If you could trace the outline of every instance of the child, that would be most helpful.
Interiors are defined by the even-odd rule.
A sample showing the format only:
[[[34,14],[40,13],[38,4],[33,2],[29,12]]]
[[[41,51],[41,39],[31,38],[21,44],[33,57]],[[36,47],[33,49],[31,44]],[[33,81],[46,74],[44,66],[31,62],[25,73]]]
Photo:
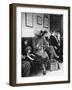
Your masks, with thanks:
[[[27,56],[26,56],[29,60],[33,61],[35,57],[36,56],[32,53],[32,49],[29,45],[26,49]]]

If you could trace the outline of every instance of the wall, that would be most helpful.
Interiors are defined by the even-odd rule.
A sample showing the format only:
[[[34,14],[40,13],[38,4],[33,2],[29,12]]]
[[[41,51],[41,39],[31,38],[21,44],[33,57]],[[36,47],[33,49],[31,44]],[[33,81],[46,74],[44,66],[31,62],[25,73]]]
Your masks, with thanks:
[[[72,0],[0,0],[0,90],[72,90],[72,76],[71,79],[71,83],[69,84],[58,84],[50,85],[34,86],[29,86],[23,87],[25,86],[21,87],[13,87],[9,86],[9,83],[8,85],[9,81],[9,4],[12,3],[29,3],[33,4],[31,3],[40,4],[55,5],[66,6],[70,6],[71,8],[71,24],[72,22]],[[72,24],[71,27],[71,33],[70,31],[71,37],[71,47],[72,45]],[[71,77],[72,75],[72,61],[71,62]],[[72,60],[72,55],[71,54],[71,58]],[[72,52],[72,47],[71,50]]]
[[[32,16],[33,23],[33,27],[27,27],[26,25],[25,18],[26,20],[25,15],[25,13],[20,14],[22,15],[22,20],[21,18],[22,22],[22,37],[25,37],[27,35],[32,37],[33,35],[34,37],[34,32],[38,31],[39,33],[40,30],[44,30],[49,31],[50,29],[50,25],[47,27],[49,28],[44,28],[43,25],[43,18],[44,14],[36,13],[32,13],[33,18]],[[43,17],[42,18],[42,25],[37,24],[37,16]],[[48,19],[49,19],[50,19],[50,18],[48,14]],[[48,21],[49,24],[50,24],[49,20]],[[29,35],[28,33],[29,31]],[[31,36],[30,34],[31,32]]]

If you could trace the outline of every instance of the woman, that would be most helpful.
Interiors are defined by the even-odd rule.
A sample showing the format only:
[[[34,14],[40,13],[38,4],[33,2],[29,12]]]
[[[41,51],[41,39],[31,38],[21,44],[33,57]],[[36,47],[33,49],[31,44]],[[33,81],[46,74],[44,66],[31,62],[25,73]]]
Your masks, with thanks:
[[[39,46],[38,48],[38,52],[37,50],[36,54],[38,57],[38,59],[41,64],[44,76],[46,73],[46,71],[47,63],[49,59],[48,55],[42,46]]]

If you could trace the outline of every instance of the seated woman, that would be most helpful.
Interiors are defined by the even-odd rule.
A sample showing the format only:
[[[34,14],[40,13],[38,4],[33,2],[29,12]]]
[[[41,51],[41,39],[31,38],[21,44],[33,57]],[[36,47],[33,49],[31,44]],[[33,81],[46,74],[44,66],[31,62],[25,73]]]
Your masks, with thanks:
[[[24,62],[28,64],[23,64],[22,68],[23,66],[23,71],[24,75],[23,73],[24,76],[29,76],[35,74],[37,74],[38,68],[39,70],[40,63],[38,59],[39,59],[37,55],[32,52],[32,49],[29,45],[26,49],[26,55],[24,61]],[[23,57],[24,57],[24,56],[23,55]],[[28,65],[29,65],[29,66],[28,67]]]
[[[54,57],[55,59],[61,63],[63,62],[63,43],[62,38],[61,40],[59,35],[59,39],[57,35],[61,33],[54,32],[54,35],[51,34],[49,40],[50,46],[53,46],[55,52],[57,56],[58,57]]]
[[[22,65],[22,74],[23,72],[22,76],[29,76],[30,74],[32,65],[35,55],[31,53],[32,48],[29,46],[27,46],[26,49],[26,55],[21,57],[24,59]]]
[[[54,57],[59,58],[59,57],[56,53],[55,49],[54,48],[54,44],[57,44],[55,40],[51,38],[53,36],[51,35],[47,36],[47,32],[44,36],[45,39],[44,40],[45,43],[44,46],[45,51],[48,53],[49,57],[49,59],[53,59]]]
[[[57,54],[56,54],[54,49],[53,46],[49,45],[49,43],[47,39],[46,40],[47,31],[41,31],[41,35],[38,36],[38,40],[37,44],[34,40],[35,44],[34,43],[35,48],[39,51],[36,51],[36,54],[39,56],[41,56],[41,59],[38,60],[41,61],[42,66],[43,70],[43,74],[47,73],[46,72],[45,61],[47,64],[46,59],[47,57],[47,60],[52,59],[54,56],[58,58]],[[50,56],[50,57],[49,58],[49,56]]]

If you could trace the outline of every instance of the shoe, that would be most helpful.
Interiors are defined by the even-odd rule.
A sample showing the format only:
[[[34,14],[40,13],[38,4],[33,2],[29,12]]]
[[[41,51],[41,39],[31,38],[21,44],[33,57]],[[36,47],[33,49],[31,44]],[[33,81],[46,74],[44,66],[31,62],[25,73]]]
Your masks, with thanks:
[[[46,73],[46,71],[43,71],[43,75],[47,74]]]

